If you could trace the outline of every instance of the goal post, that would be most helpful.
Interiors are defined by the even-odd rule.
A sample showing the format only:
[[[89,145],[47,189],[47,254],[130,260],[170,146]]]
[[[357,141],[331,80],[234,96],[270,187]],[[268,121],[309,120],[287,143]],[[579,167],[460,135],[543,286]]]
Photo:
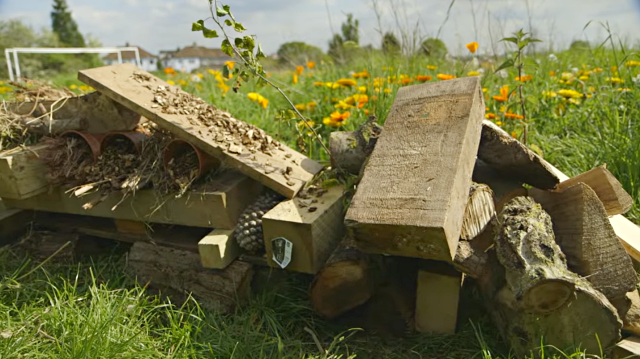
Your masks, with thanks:
[[[31,48],[9,48],[5,49],[5,54],[10,81],[14,81],[20,78],[21,74],[18,53],[45,54],[70,54],[93,53],[99,53],[104,54],[113,53],[117,53],[119,63],[122,63],[122,52],[127,51],[133,51],[135,54],[136,66],[141,67],[141,63],[139,51],[138,47],[112,47],[90,48],[85,47],[81,48],[55,48],[35,47]]]

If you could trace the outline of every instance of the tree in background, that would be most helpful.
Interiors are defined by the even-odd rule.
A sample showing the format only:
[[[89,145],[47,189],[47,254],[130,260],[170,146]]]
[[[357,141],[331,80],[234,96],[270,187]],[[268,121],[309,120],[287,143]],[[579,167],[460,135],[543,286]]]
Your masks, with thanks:
[[[446,56],[448,52],[447,48],[443,41],[437,38],[428,38],[422,42],[421,47],[422,52],[427,56],[439,58],[442,58]]]
[[[324,59],[325,55],[321,49],[315,46],[310,45],[303,42],[288,42],[281,45],[278,50],[277,53],[281,63],[285,63],[294,66],[303,65],[310,61],[318,62]]]
[[[61,42],[66,45],[72,47],[85,47],[85,41],[83,35],[79,32],[77,24],[73,19],[71,13],[68,9],[66,0],[53,0],[53,11],[51,12],[52,28],[53,32],[57,34]]]
[[[396,55],[400,54],[401,50],[401,46],[399,41],[394,34],[390,32],[386,32],[383,36],[381,47],[384,53],[390,55]]]
[[[347,14],[347,20],[342,24],[341,29],[342,34],[335,34],[329,44],[328,54],[338,63],[345,63],[359,52],[359,21],[354,18],[352,14]]]
[[[570,48],[569,49],[573,51],[585,51],[590,49],[590,45],[587,41],[581,40],[575,40],[570,44]]]

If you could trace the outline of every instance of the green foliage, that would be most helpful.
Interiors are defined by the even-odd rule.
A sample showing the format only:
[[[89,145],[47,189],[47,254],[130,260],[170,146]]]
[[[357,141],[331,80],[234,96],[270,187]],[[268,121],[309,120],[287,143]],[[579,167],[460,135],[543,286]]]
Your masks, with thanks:
[[[295,66],[298,65],[302,65],[310,61],[319,62],[323,60],[326,56],[320,48],[301,42],[288,42],[281,45],[278,50],[277,53],[281,63]]]
[[[352,60],[361,54],[359,43],[359,21],[354,18],[352,14],[347,14],[347,19],[341,26],[342,34],[335,34],[329,43],[328,55],[336,62],[340,64],[344,64]]]
[[[448,54],[448,50],[446,46],[443,41],[437,38],[429,38],[424,40],[421,45],[421,49],[423,54],[429,57],[440,59],[444,58]]]
[[[61,42],[67,46],[74,47],[85,47],[85,40],[81,33],[79,32],[77,24],[73,18],[67,6],[66,0],[53,0],[53,11],[51,12],[52,28],[53,32],[57,34]]]
[[[386,32],[383,36],[381,47],[383,52],[389,55],[399,55],[401,52],[401,44],[397,38],[394,34],[390,32]]]
[[[587,41],[581,40],[573,40],[571,44],[569,49],[572,51],[587,51],[590,49],[590,45]]]

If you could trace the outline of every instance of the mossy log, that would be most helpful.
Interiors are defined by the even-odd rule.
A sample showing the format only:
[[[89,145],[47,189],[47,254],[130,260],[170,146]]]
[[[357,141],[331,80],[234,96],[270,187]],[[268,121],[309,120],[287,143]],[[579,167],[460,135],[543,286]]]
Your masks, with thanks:
[[[340,131],[332,132],[330,136],[329,145],[332,167],[338,167],[354,175],[358,175],[367,158],[371,153],[381,132],[382,128],[375,123],[376,119],[375,116],[371,116],[368,120],[361,125],[356,131]]]
[[[620,338],[621,321],[615,308],[603,294],[596,290],[588,281],[569,271],[564,255],[554,240],[551,219],[547,213],[529,197],[517,197],[507,203],[497,218],[499,225],[496,232],[495,248],[483,254],[486,258],[478,279],[478,283],[486,304],[498,328],[518,355],[522,356],[538,349],[543,339],[545,345],[552,345],[561,349],[579,346],[589,353],[599,353],[601,348],[611,348]]]

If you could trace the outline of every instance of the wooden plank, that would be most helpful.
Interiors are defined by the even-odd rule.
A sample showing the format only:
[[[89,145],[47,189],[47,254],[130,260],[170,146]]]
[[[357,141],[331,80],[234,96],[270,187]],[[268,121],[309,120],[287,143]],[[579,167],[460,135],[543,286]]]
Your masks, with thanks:
[[[603,204],[609,216],[623,214],[630,210],[633,204],[633,199],[624,189],[622,185],[605,166],[600,166],[562,182],[557,186],[556,190],[560,191],[581,182],[584,183],[594,190],[600,200]]]
[[[236,241],[232,236],[233,230],[227,230],[215,229],[201,239],[198,243],[198,248],[203,268],[209,268],[222,269],[227,267],[232,262],[240,255],[241,249]]]
[[[0,197],[10,199],[25,199],[46,192],[49,188],[49,184],[46,179],[47,168],[39,158],[39,152],[46,148],[46,145],[35,145],[27,147],[19,147],[6,151],[0,153]]]
[[[27,226],[33,219],[33,212],[29,211],[13,209],[7,210],[0,210],[0,246],[11,242],[17,239],[25,230]]]
[[[116,228],[118,232],[132,234],[146,234],[148,229],[146,223],[139,221],[135,221],[123,219],[114,219],[114,223]]]
[[[640,338],[636,337],[637,336],[633,336],[628,338],[621,340],[616,346],[614,350],[614,358],[635,358],[640,357]]]
[[[137,191],[135,195],[122,200],[122,195],[116,192],[110,193],[106,199],[89,210],[82,209],[82,205],[100,196],[100,192],[78,198],[59,189],[23,200],[5,199],[5,203],[8,207],[44,211],[139,221],[201,227],[230,229],[234,227],[242,209],[253,201],[252,197],[257,196],[262,190],[263,186],[251,179],[237,173],[229,172],[221,175],[214,181],[207,183],[205,188],[190,192],[180,198],[176,198],[172,195],[159,196],[153,189]],[[120,203],[115,210],[111,208]]]
[[[154,91],[160,86],[170,89],[171,95],[192,98],[189,94],[130,64],[119,64],[80,71],[78,78],[123,105],[149,119],[178,137],[191,142],[205,152],[224,161],[236,169],[288,198],[293,198],[297,192],[324,167],[320,164],[291,149],[272,140],[265,133],[264,142],[274,142],[279,149],[269,155],[259,150],[252,152],[244,143],[243,135],[237,138],[229,139],[242,130],[264,133],[262,130],[232,118],[229,114],[216,109],[215,118],[209,122],[220,122],[220,125],[214,123],[208,126],[196,121],[193,115],[170,114],[165,112],[153,101],[157,98]]]
[[[459,299],[463,276],[461,273],[453,271],[450,273],[445,274],[433,272],[426,270],[418,270],[415,318],[416,330],[423,332],[428,332],[444,334],[454,334],[456,329]]]
[[[202,306],[210,310],[215,310],[225,313],[233,313],[237,306],[249,298],[250,285],[253,274],[253,265],[236,260],[223,270],[202,269],[199,254],[188,251],[141,242],[135,242],[130,251],[127,269],[142,283],[149,282],[153,285],[172,289],[180,293],[192,293]]]
[[[635,262],[640,262],[640,228],[635,224],[622,215],[609,216],[609,220],[616,234],[621,241],[626,250]],[[559,179],[561,183],[570,179],[569,177],[552,165],[543,160],[550,169]]]
[[[75,129],[92,133],[102,133],[112,131],[120,131],[133,130],[139,122],[141,116],[98,92],[94,92],[80,96],[64,98],[60,100],[41,100],[37,102],[7,102],[7,110],[19,115],[37,117],[45,116],[46,119],[50,113],[54,120],[73,120],[78,122],[80,126]]]
[[[314,274],[320,270],[344,234],[343,217],[343,186],[330,187],[327,192],[318,197],[314,195],[308,195],[306,199],[298,197],[282,202],[265,214],[262,219],[263,232],[266,250],[266,255],[269,265],[278,267],[277,263],[273,261],[273,254],[272,239],[282,237],[288,240],[293,244],[290,263],[285,269],[293,271]]]
[[[461,79],[403,87],[399,91],[385,123],[384,129],[366,165],[356,193],[346,215],[345,221],[362,250],[376,253],[452,261],[459,238],[480,136],[481,126],[484,115],[484,104],[479,78],[470,77]]]

